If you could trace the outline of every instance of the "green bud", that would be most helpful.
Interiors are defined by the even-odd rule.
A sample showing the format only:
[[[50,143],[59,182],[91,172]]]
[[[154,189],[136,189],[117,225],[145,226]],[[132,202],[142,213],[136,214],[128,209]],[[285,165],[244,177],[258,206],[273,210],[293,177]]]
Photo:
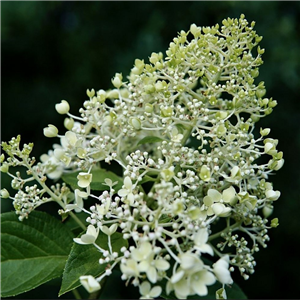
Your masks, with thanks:
[[[173,169],[174,171],[174,167],[170,167],[170,168],[162,170],[161,173],[162,178],[166,181],[170,181],[173,177],[175,175]]]
[[[161,115],[164,117],[171,117],[173,112],[172,108],[170,107],[165,107],[161,109]]]
[[[134,129],[139,130],[141,129],[141,121],[137,118],[134,117],[129,119],[129,123]]]
[[[273,212],[273,206],[269,205],[265,205],[267,206],[264,206],[262,211],[265,218],[268,218]]]
[[[270,128],[268,128],[262,129],[261,127],[260,132],[261,136],[265,136],[269,135],[270,131],[271,131]]]
[[[88,88],[86,92],[86,93],[89,98],[92,98],[95,94],[95,90],[93,89],[90,91]]]
[[[216,114],[216,119],[221,120],[225,119],[227,117],[228,113],[225,111],[218,111]]]
[[[0,163],[4,163],[2,162],[6,159],[5,158],[4,154],[1,154],[0,159]]]
[[[139,69],[140,70],[144,68],[145,64],[144,65],[144,60],[136,59],[135,60],[135,67]]]
[[[106,91],[105,91],[102,89],[98,91],[97,94],[97,99],[100,103],[104,103],[106,99],[107,95]]]
[[[114,78],[112,79],[112,83],[114,86],[115,87],[118,89],[122,86],[122,78],[123,80],[122,74],[118,73],[116,73]]]
[[[148,94],[155,92],[155,86],[151,84],[147,84],[149,85],[145,85],[144,89],[146,93],[150,93]]]
[[[261,88],[257,87],[259,88],[256,90],[256,95],[258,98],[262,98],[266,93],[266,89],[265,88]]]
[[[149,61],[153,64],[157,63],[160,59],[160,55],[154,52],[152,52],[151,57],[150,56]]]
[[[145,106],[145,111],[148,113],[152,113],[153,111],[153,105],[149,103],[148,102]]]
[[[265,49],[261,49],[259,45],[257,48],[257,50],[258,54],[262,55],[265,51]]]
[[[227,131],[227,130],[224,124],[221,124],[217,127],[216,132],[217,136],[220,137],[225,135]]]
[[[255,70],[254,68],[251,72],[251,76],[254,78],[258,77],[259,75],[259,71],[257,67]]]
[[[210,181],[211,176],[210,169],[205,165],[204,164],[201,168],[200,173],[200,177],[203,181],[207,182]]]
[[[279,222],[278,218],[275,218],[271,220],[271,227],[275,228],[279,226]]]
[[[193,24],[190,26],[190,31],[196,39],[198,37],[201,35],[201,28],[196,26],[197,25]]]
[[[275,108],[273,107],[277,106],[277,101],[276,100],[272,100],[272,98],[271,98],[268,104],[268,106],[271,108]]]

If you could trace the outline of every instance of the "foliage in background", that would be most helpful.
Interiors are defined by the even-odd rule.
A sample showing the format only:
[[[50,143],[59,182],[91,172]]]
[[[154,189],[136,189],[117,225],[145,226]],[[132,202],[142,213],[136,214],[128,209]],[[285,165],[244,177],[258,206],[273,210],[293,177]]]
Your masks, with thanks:
[[[2,128],[2,140],[7,140],[12,136],[16,136],[22,127],[23,141],[41,140],[43,135],[37,128],[43,128],[48,121],[59,124],[61,120],[55,113],[53,108],[63,94],[75,110],[86,96],[82,92],[89,86],[97,88],[107,88],[110,84],[109,79],[117,70],[127,76],[127,71],[132,67],[134,58],[146,59],[151,51],[163,51],[176,32],[192,23],[212,25],[226,16],[237,17],[242,13],[246,14],[248,19],[255,19],[257,23],[257,31],[265,37],[261,44],[267,51],[264,56],[267,65],[261,67],[261,78],[264,78],[269,94],[277,96],[278,110],[267,120],[268,126],[272,128],[272,133],[279,138],[286,158],[285,168],[274,178],[274,183],[278,189],[282,191],[282,201],[275,210],[284,226],[280,227],[272,234],[277,236],[269,245],[277,250],[273,252],[260,253],[258,259],[259,271],[264,280],[260,282],[252,278],[243,288],[250,298],[261,297],[269,298],[274,297],[289,298],[296,297],[294,287],[297,283],[297,278],[294,272],[297,268],[296,244],[300,239],[298,231],[299,191],[299,176],[298,172],[300,136],[298,123],[300,110],[298,99],[300,82],[299,41],[299,2],[215,2],[144,2],[111,2],[32,2],[16,3],[2,2],[2,124],[10,124]],[[289,251],[289,259],[278,259],[278,253],[285,253],[287,243],[295,245]],[[50,146],[50,142],[35,149],[36,154],[46,151]],[[290,280],[284,283],[283,277],[289,276]],[[8,205],[1,210],[11,210]],[[13,111],[13,119],[9,119]]]

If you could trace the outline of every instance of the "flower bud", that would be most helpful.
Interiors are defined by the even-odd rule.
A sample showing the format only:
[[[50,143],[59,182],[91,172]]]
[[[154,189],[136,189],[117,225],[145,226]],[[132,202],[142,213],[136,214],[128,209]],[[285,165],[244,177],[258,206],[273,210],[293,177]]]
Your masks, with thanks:
[[[258,98],[262,98],[266,93],[266,89],[262,88],[258,88],[256,91],[256,95]]]
[[[118,90],[114,89],[112,90],[107,93],[107,98],[112,99],[117,99],[119,97],[119,93]]]
[[[98,91],[97,94],[97,98],[100,103],[104,103],[106,99],[107,96],[106,91],[105,91],[102,89]]]
[[[149,103],[148,102],[145,106],[145,112],[150,113],[154,112],[153,111],[153,105]]]
[[[210,181],[211,176],[209,168],[205,165],[204,164],[201,168],[200,173],[200,177],[202,180],[207,182]]]
[[[3,162],[5,158],[4,154],[1,154],[0,159],[0,163],[4,163]]]
[[[172,108],[170,107],[163,107],[165,108],[161,108],[161,113],[162,117],[171,117],[173,112]]]
[[[9,198],[9,196],[10,196],[8,191],[6,189],[2,189],[0,192],[1,199],[2,198],[4,199]]]
[[[88,88],[86,92],[86,93],[89,98],[93,98],[95,94],[95,90],[93,89],[90,91]]]
[[[270,128],[268,128],[262,129],[261,127],[260,132],[261,136],[267,136],[270,132],[271,131]]]
[[[58,129],[53,125],[49,124],[48,127],[44,128],[43,131],[43,132],[45,136],[50,138],[55,137],[58,135]]]
[[[118,89],[121,87],[122,83],[122,74],[118,73],[116,73],[114,78],[112,80],[112,84]]]
[[[273,206],[264,206],[262,211],[265,218],[268,218],[273,212]]]
[[[196,26],[197,25],[193,24],[190,26],[190,31],[194,36],[195,38],[200,36],[201,34],[201,28]]]
[[[69,130],[73,130],[72,129],[74,125],[74,119],[70,118],[65,118],[64,123],[65,128]]]
[[[275,228],[279,226],[279,223],[278,220],[279,222],[278,218],[275,218],[271,220],[271,227]]]
[[[4,173],[7,173],[9,169],[9,165],[7,163],[3,163],[1,167],[0,166],[0,171]]]
[[[62,100],[61,103],[55,105],[55,107],[56,111],[60,114],[67,114],[69,112],[70,108],[69,104],[68,103],[66,100]]]
[[[137,118],[130,118],[129,123],[134,129],[139,130],[141,129],[141,123],[139,119]]]

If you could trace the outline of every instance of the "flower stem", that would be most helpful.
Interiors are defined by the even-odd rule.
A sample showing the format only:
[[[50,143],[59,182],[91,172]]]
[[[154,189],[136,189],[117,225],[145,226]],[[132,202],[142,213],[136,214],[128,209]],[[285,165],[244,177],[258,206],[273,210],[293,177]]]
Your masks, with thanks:
[[[75,299],[82,299],[82,298],[77,289],[76,288],[72,290],[73,296],[74,294]]]

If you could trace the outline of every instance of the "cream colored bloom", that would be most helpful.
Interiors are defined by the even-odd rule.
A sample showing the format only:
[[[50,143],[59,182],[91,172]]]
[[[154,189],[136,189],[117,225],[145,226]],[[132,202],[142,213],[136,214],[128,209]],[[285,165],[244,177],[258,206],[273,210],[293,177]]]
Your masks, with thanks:
[[[92,174],[87,173],[83,172],[80,172],[77,177],[78,181],[78,186],[83,188],[87,188],[90,184],[92,180]]]
[[[79,280],[83,287],[90,293],[92,293],[101,289],[101,287],[99,283],[93,276],[89,275],[83,275],[85,276],[80,276]]]
[[[216,262],[213,266],[214,273],[219,281],[223,284],[232,284],[233,282],[229,269],[229,256],[227,255],[225,255]]]
[[[69,112],[70,108],[69,104],[66,100],[62,100],[61,103],[55,105],[55,107],[56,111],[60,114],[67,114]]]
[[[122,197],[124,197],[129,200],[129,203],[132,204],[134,200],[134,196],[132,190],[133,192],[133,185],[131,180],[129,176],[126,176],[124,180],[124,183],[123,188],[118,191],[118,195]]]
[[[148,278],[152,283],[156,283],[158,278],[158,271],[165,271],[169,269],[170,265],[165,259],[161,258],[154,259],[155,254],[153,248],[149,242],[143,242],[139,247],[132,250],[131,252],[131,256],[135,261],[139,262],[138,267],[138,268],[140,272],[144,272],[146,273]]]
[[[93,225],[89,225],[87,229],[87,232],[84,234],[79,238],[74,238],[73,241],[79,244],[91,244],[95,243],[96,240],[98,236],[99,232],[99,228],[96,229]]]
[[[140,299],[152,299],[160,296],[161,292],[162,292],[162,288],[159,286],[154,286],[152,289],[150,283],[147,281],[145,281],[139,286],[139,290],[141,295]]]

